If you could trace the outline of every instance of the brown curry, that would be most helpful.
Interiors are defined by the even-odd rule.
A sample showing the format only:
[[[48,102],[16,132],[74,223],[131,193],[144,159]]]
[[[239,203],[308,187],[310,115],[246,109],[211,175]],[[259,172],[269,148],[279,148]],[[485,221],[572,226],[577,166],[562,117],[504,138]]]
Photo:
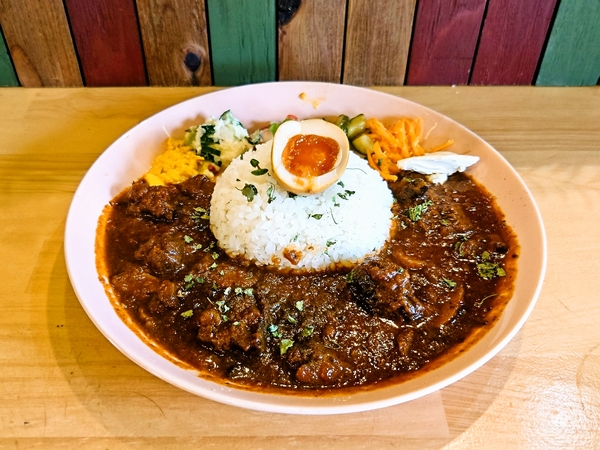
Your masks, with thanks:
[[[391,237],[377,256],[370,257],[354,268],[311,274],[280,272],[228,257],[220,248],[209,228],[210,200],[214,184],[201,175],[177,185],[151,187],[139,180],[112,200],[101,221],[97,246],[99,272],[107,281],[113,303],[141,333],[158,344],[163,351],[203,374],[222,382],[252,388],[304,393],[392,384],[446,361],[493,325],[513,293],[519,245],[490,194],[464,174],[453,174],[444,185],[432,185],[423,176],[408,172],[398,181],[388,183],[395,197]]]

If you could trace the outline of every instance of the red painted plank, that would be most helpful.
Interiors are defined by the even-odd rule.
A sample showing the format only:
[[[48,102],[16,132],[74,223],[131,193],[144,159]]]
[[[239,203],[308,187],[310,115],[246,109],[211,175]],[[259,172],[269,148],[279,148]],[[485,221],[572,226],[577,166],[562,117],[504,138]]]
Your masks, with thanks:
[[[86,86],[138,86],[147,84],[143,55],[135,8],[134,0],[65,0],[65,4],[70,23]]]
[[[471,84],[492,85],[531,85],[534,76],[557,1],[553,0],[489,0],[489,3],[471,80]]]
[[[419,0],[408,70],[406,85],[438,85],[467,84],[468,82],[485,8],[486,0]]]

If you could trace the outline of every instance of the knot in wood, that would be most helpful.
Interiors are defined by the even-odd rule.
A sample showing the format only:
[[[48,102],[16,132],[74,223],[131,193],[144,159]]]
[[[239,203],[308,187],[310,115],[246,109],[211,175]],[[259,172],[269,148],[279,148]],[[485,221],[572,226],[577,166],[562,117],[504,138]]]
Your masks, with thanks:
[[[294,15],[295,15],[301,4],[301,0],[277,0],[277,21],[280,26],[285,25],[291,21]]]
[[[188,69],[192,72],[193,72],[197,71],[201,64],[201,59],[199,55],[193,52],[187,52],[184,58],[184,63]]]

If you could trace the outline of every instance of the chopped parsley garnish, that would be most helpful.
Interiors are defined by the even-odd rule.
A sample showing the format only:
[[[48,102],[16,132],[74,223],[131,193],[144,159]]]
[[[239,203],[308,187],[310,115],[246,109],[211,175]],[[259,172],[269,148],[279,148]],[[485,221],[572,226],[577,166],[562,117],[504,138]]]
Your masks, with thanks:
[[[475,306],[479,307],[483,306],[482,305],[487,299],[495,297],[499,295],[500,294],[492,294],[485,297],[478,302],[475,303]]]
[[[297,197],[297,194],[293,193],[288,191],[287,194],[288,192],[288,196],[289,198],[293,198]]]
[[[457,283],[454,281],[450,279],[446,278],[442,278],[442,280],[448,287],[452,289],[452,288],[456,287]]]
[[[334,222],[337,226],[338,222],[336,220],[332,210],[331,209],[330,207],[329,209],[333,223]]]
[[[271,185],[267,190],[266,192],[268,197],[268,203],[270,203],[274,201],[275,199],[275,189],[274,185],[271,184]]]
[[[337,196],[344,200],[347,200],[349,196],[355,194],[355,191],[347,190],[347,189],[343,192],[345,193],[338,193]]]
[[[277,338],[281,338],[282,336],[282,334],[277,325],[273,324],[271,324],[267,329],[271,334],[273,337]]]
[[[329,240],[326,242],[326,246],[329,247],[334,245],[335,243],[336,245],[336,241]]]
[[[292,340],[288,339],[282,339],[280,342],[280,354],[283,355],[287,352],[289,348],[291,348],[294,344],[294,342]]]
[[[204,283],[205,279],[199,276],[195,277],[191,274],[187,274],[184,278],[184,282],[187,283],[183,286],[185,290],[189,290],[194,287],[195,284],[200,284]]]
[[[212,255],[211,255],[214,260],[217,260],[219,258],[219,254],[215,252],[213,252]]]
[[[338,185],[343,188],[345,187],[344,183],[342,181],[338,181],[337,184]]]
[[[314,331],[314,327],[312,326],[307,326],[302,330],[302,334],[301,332],[302,337],[308,337],[312,335]]]
[[[322,218],[323,214],[311,214],[313,215],[309,215],[309,219],[311,217],[317,220],[320,220]]]
[[[457,253],[462,257],[466,255],[465,254],[462,247],[465,241],[458,241],[457,243],[456,241],[454,248]]]
[[[191,318],[193,315],[193,309],[192,311],[191,309],[181,313],[181,315],[182,317],[188,319],[186,318]]]
[[[254,167],[256,170],[251,171],[251,174],[256,176],[260,176],[266,174],[269,170],[265,168],[261,168],[259,164],[259,161],[255,159],[251,159],[250,163],[252,167]]]
[[[506,276],[506,271],[496,263],[488,262],[490,261],[485,261],[477,264],[477,268],[479,276],[486,280],[494,279],[496,276],[501,277]]]
[[[353,270],[346,275],[345,279],[347,283],[354,283]]]
[[[254,196],[258,194],[257,188],[252,184],[247,184],[247,182],[242,190],[241,188],[241,193],[247,198],[248,202],[251,202],[254,198]]]
[[[220,300],[222,301],[217,301],[216,304],[217,305],[219,310],[221,313],[225,313],[229,311],[231,309],[225,304],[225,300]]]
[[[185,234],[183,238],[185,242],[189,244],[189,243],[193,242],[194,239],[190,236]]]
[[[406,211],[406,215],[412,222],[417,222],[421,217],[433,203],[431,200],[427,200],[427,201],[410,208]]]
[[[195,221],[202,220],[207,220],[210,218],[209,214],[207,210],[201,207],[195,207],[194,209],[194,213],[192,213],[190,217]]]
[[[216,262],[212,262],[214,263],[208,268],[211,269],[215,269],[217,267],[217,263]]]
[[[292,324],[297,324],[297,320],[293,317],[289,315],[287,317],[287,321]]]

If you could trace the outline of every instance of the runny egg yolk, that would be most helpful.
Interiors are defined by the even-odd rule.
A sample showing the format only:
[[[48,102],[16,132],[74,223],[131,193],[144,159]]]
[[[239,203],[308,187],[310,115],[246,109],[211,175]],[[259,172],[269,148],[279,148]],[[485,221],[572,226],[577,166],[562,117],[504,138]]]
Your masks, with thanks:
[[[340,151],[340,147],[337,141],[329,137],[312,134],[299,134],[290,138],[283,151],[282,156],[282,162],[286,169],[292,174],[302,178],[310,178],[323,175],[333,170]]]

